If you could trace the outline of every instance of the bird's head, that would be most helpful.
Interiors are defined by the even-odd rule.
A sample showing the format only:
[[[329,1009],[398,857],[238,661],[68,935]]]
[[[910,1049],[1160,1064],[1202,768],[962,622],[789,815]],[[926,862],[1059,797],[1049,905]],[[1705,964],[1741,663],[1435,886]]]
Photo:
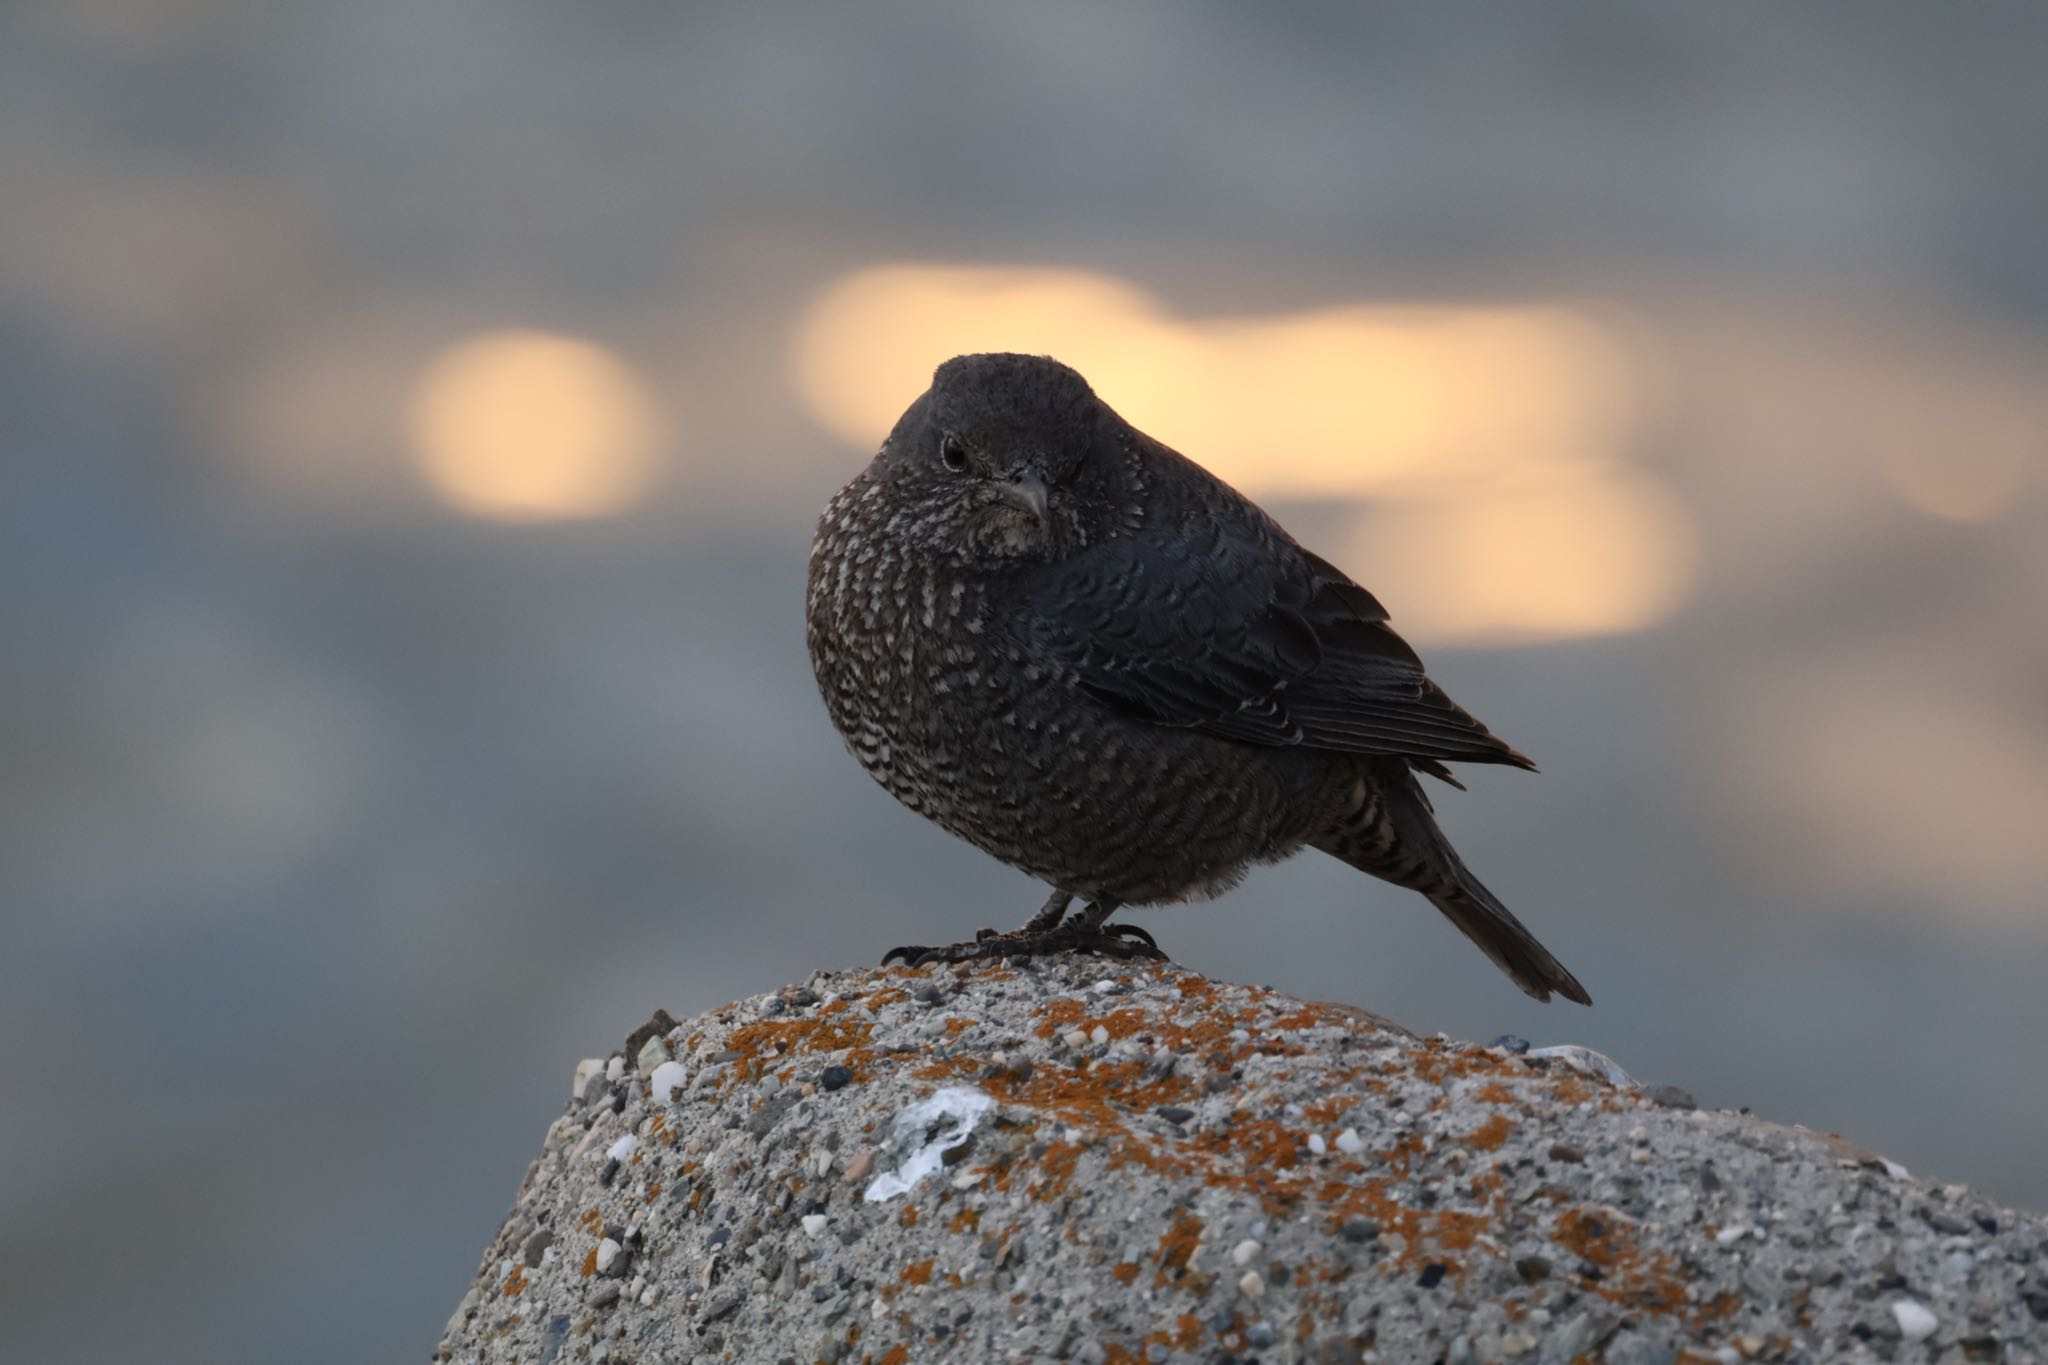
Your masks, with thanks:
[[[870,475],[885,486],[897,534],[949,558],[1030,563],[1052,561],[1102,538],[1120,500],[1111,495],[1122,465],[1121,423],[1076,371],[1047,357],[1007,354],[957,356],[937,367],[931,387],[904,413],[877,456]]]

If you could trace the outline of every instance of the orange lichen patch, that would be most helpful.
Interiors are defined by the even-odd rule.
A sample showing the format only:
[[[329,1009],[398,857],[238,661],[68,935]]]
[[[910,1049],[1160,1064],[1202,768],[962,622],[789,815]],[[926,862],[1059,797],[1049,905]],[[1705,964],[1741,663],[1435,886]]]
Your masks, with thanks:
[[[595,1208],[586,1211],[578,1217],[578,1224],[586,1231],[594,1235],[602,1226],[603,1221],[601,1211]]]
[[[881,989],[863,998],[862,1002],[869,1012],[873,1013],[892,1004],[910,999],[910,993],[903,988],[894,986]]]
[[[1202,1322],[1195,1314],[1185,1313],[1177,1318],[1173,1331],[1159,1330],[1147,1335],[1143,1340],[1146,1345],[1158,1345],[1171,1350],[1194,1351],[1200,1346],[1204,1332]]]
[[[1602,1278],[1583,1282],[1582,1288],[1620,1305],[1654,1312],[1675,1313],[1683,1304],[1686,1281],[1681,1269],[1667,1252],[1644,1254],[1635,1240],[1633,1223],[1617,1211],[1598,1207],[1569,1209],[1558,1216],[1551,1231],[1554,1241],[1602,1270]],[[1697,1329],[1733,1313],[1739,1302],[1726,1293],[1688,1317]]]
[[[597,1247],[593,1246],[587,1254],[580,1271],[581,1277],[586,1278],[595,1276],[597,1272]]]
[[[1129,1286],[1134,1282],[1140,1270],[1140,1266],[1135,1262],[1126,1261],[1119,1263],[1113,1267],[1110,1273],[1121,1285]]]
[[[935,1261],[932,1257],[921,1261],[905,1266],[900,1277],[903,1282],[913,1285],[922,1286],[929,1285],[932,1279]]]
[[[1062,1188],[1074,1177],[1080,1156],[1086,1149],[1085,1144],[1073,1141],[1057,1140],[1048,1144],[1040,1160],[1050,1183],[1055,1189]]]
[[[970,1208],[962,1208],[948,1223],[948,1230],[955,1233],[977,1233],[981,1216],[981,1210]]]
[[[726,1039],[726,1049],[740,1054],[734,1071],[749,1081],[758,1080],[773,1060],[799,1053],[836,1052],[853,1049],[845,1063],[858,1080],[865,1078],[865,1059],[858,1050],[872,1041],[873,1023],[826,1017],[790,1020],[762,1020],[736,1029]]]
[[[663,1185],[659,1181],[650,1183],[645,1196],[646,1201],[650,1203],[658,1199],[663,1189]]]
[[[1203,1221],[1184,1211],[1176,1214],[1172,1223],[1159,1240],[1159,1269],[1154,1283],[1164,1285],[1184,1274],[1195,1251],[1205,1226]]]
[[[1142,1365],[1141,1358],[1123,1345],[1107,1342],[1104,1346],[1104,1365]]]
[[[1498,1105],[1516,1105],[1520,1103],[1515,1093],[1500,1081],[1490,1081],[1473,1092],[1471,1097],[1482,1102]]]
[[[877,1365],[905,1365],[909,1358],[909,1354],[906,1346],[899,1343],[881,1358]]]
[[[1463,1139],[1466,1144],[1478,1150],[1487,1151],[1499,1150],[1515,1130],[1516,1125],[1503,1115],[1496,1113]]]
[[[1265,1027],[1276,1030],[1301,1030],[1335,1023],[1328,1015],[1310,1006],[1305,1006],[1300,1009],[1268,1022]]]
[[[899,1225],[907,1229],[917,1226],[919,1215],[916,1206],[911,1204],[906,1204],[898,1218]]]
[[[500,1297],[517,1297],[527,1285],[527,1280],[524,1266],[517,1266],[506,1279],[500,1290]]]
[[[1085,1002],[1075,999],[1059,999],[1049,1002],[1040,1012],[1041,1023],[1035,1031],[1040,1039],[1050,1039],[1065,1028],[1077,1024],[1086,1014]]]

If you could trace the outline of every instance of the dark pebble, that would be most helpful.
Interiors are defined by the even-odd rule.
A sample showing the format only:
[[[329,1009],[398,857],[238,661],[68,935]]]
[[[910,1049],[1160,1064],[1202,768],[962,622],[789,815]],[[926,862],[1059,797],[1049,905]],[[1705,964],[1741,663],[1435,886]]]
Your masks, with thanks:
[[[713,1232],[708,1239],[707,1244],[711,1247],[719,1247],[725,1245],[731,1238],[730,1228],[720,1227]]]
[[[1161,1106],[1155,1112],[1162,1118],[1173,1124],[1184,1124],[1194,1117],[1194,1111],[1183,1107],[1171,1106]]]
[[[739,1060],[743,1054],[736,1050],[725,1050],[713,1055],[710,1059],[710,1064],[724,1064]]]
[[[2031,1314],[2037,1321],[2048,1322],[2048,1281],[2021,1288],[2021,1298]]]
[[[1362,1218],[1353,1218],[1346,1221],[1340,1229],[1340,1234],[1344,1240],[1354,1243],[1363,1243],[1371,1241],[1379,1235],[1380,1230],[1378,1225],[1370,1220]]]
[[[1427,1290],[1434,1289],[1444,1278],[1447,1269],[1442,1263],[1432,1263],[1425,1266],[1416,1282],[1418,1287]]]
[[[1551,1160],[1569,1164],[1582,1162],[1584,1158],[1583,1151],[1573,1146],[1562,1143],[1554,1143],[1548,1150],[1548,1155]]]
[[[1511,1034],[1503,1034],[1494,1039],[1488,1046],[1503,1049],[1517,1055],[1526,1054],[1532,1047],[1527,1039]]]
[[[928,1006],[935,1006],[943,1002],[945,995],[937,986],[928,986],[921,989],[916,993],[915,998],[918,1002]]]
[[[835,1091],[844,1087],[852,1081],[853,1075],[849,1068],[841,1066],[829,1066],[820,1074],[819,1083],[821,1088],[827,1091]]]
[[[600,1174],[600,1182],[601,1186],[609,1187],[618,1173],[621,1163],[617,1158],[608,1158]]]
[[[1515,1269],[1525,1282],[1534,1283],[1547,1278],[1552,1268],[1549,1260],[1543,1257],[1533,1255],[1518,1259],[1515,1263]]]
[[[599,1285],[592,1290],[587,1301],[591,1307],[600,1309],[609,1307],[617,1303],[621,1297],[621,1290],[618,1284],[610,1282]]]
[[[1983,1213],[1972,1214],[1972,1220],[1980,1230],[1989,1235],[1996,1235],[1999,1226],[1996,1219]]]
[[[1961,1235],[1970,1231],[1970,1225],[1944,1210],[1924,1206],[1920,1211],[1923,1219],[1934,1230],[1949,1235]]]
[[[533,1233],[524,1244],[523,1259],[527,1268],[538,1268],[542,1263],[544,1253],[554,1240],[554,1234],[549,1229],[540,1229]]]
[[[1692,1111],[1697,1109],[1696,1099],[1689,1091],[1675,1085],[1662,1084],[1645,1087],[1642,1091],[1643,1096],[1659,1106],[1684,1111]]]

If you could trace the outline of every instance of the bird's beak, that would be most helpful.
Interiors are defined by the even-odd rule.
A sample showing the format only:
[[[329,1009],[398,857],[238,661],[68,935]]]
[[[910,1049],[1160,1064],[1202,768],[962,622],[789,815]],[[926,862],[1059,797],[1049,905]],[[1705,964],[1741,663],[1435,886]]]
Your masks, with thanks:
[[[1036,472],[1024,468],[1012,474],[1001,486],[1002,495],[1015,506],[1030,513],[1042,525],[1048,524],[1048,491],[1045,484]]]

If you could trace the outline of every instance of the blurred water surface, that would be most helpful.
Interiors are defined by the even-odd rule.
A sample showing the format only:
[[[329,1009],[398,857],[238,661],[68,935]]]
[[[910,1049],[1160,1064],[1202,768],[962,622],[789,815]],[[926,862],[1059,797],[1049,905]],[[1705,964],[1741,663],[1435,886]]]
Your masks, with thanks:
[[[1382,596],[1454,694],[1543,764],[1542,777],[1482,770],[1440,810],[1466,855],[1591,987],[1592,1012],[1527,1003],[1419,902],[1310,855],[1149,924],[1192,967],[1369,1006],[1424,1030],[1584,1042],[1715,1103],[1841,1131],[1913,1167],[2021,1204],[2048,1205],[2037,1041],[2048,1029],[2048,495],[2046,10],[1992,5],[1379,7],[789,5],[23,0],[0,11],[0,623],[0,1085],[0,1358],[355,1361],[429,1352],[582,1054],[605,1050],[658,1004],[679,1013],[1030,911],[1033,887],[894,806],[842,752],[814,697],[800,635],[810,521],[940,359],[958,349],[1053,349],[1133,418],[1239,483]]]

